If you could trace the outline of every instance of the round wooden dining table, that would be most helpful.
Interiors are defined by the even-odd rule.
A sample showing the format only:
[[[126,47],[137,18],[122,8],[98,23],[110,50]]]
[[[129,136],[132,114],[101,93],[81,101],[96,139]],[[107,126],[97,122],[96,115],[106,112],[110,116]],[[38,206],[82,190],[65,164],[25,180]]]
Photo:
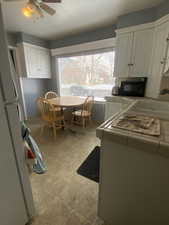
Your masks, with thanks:
[[[52,105],[62,107],[60,108],[66,107],[64,108],[69,107],[75,107],[83,105],[85,101],[85,98],[77,97],[79,96],[58,96],[58,97],[50,99],[48,99]]]
[[[76,96],[58,96],[58,97],[50,99],[48,99],[48,100],[52,105],[60,107],[62,111],[65,108],[75,108],[83,105],[85,101],[85,98],[80,97]],[[75,134],[77,133],[77,131],[73,129],[72,128],[72,124],[66,123],[66,127],[65,130],[67,130],[72,133]],[[71,118],[70,119],[71,121]]]

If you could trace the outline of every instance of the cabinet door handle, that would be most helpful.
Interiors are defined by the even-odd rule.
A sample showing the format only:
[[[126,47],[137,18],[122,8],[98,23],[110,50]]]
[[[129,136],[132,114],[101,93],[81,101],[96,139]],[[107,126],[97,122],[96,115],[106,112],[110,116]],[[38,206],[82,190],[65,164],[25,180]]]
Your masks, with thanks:
[[[166,60],[168,59],[164,57],[161,61],[160,63],[163,64],[165,64]]]
[[[135,64],[129,63],[128,66],[133,66]]]

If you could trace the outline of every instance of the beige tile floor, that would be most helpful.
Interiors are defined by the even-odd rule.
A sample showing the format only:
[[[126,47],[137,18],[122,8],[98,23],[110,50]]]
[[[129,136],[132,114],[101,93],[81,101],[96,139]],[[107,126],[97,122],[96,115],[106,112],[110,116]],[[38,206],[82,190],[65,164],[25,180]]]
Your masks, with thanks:
[[[40,130],[39,121],[34,122],[28,124],[32,131],[32,134],[38,143],[43,154],[48,168],[48,171],[43,175],[31,174],[31,181],[36,210],[36,215],[31,225],[100,225],[104,223],[97,217],[97,214],[98,184],[83,177],[77,174],[76,170],[96,145],[99,145],[99,141],[96,137],[95,133],[96,127],[96,123],[84,130],[79,127],[74,128],[78,131],[76,135],[73,134],[68,131],[58,131],[57,138],[54,142],[52,135],[52,133],[48,127],[42,135],[40,135]]]

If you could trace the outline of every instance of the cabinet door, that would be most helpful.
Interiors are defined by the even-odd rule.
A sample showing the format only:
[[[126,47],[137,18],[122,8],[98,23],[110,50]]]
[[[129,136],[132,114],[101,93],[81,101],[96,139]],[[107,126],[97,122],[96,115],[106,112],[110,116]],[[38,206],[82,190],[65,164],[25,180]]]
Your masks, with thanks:
[[[24,51],[24,55],[20,57],[24,57],[25,55],[25,61],[26,71],[26,75],[28,78],[31,72],[30,70],[31,68],[30,67],[31,63],[30,50],[31,49],[26,46],[23,47]]]
[[[169,21],[158,26],[155,31],[155,37],[153,46],[153,50],[152,67],[151,71],[152,75],[148,80],[147,89],[147,96],[151,97],[156,98],[159,96],[160,90],[161,80],[162,76],[162,72],[164,68],[164,61],[166,56],[167,40],[169,33]]]
[[[149,75],[150,69],[150,62],[152,55],[153,36],[153,33],[154,29],[145,29],[147,30],[142,30],[134,32],[133,44],[132,59],[131,61],[132,63],[130,76],[139,77],[146,77]]]
[[[27,76],[31,78],[36,78],[38,75],[39,59],[39,57],[38,57],[36,48],[31,47],[27,46],[24,47],[25,51],[25,56],[27,71]]]
[[[129,76],[130,68],[131,58],[132,48],[133,36],[133,32],[129,32],[131,33],[120,34],[117,39],[116,55],[115,58],[115,71],[114,73],[116,77],[127,77]]]
[[[44,49],[40,49],[39,52],[39,58],[40,64],[39,66],[41,77],[45,78],[49,78],[51,77],[50,64],[50,56],[49,51]]]
[[[51,74],[50,67],[51,67],[50,60],[50,54],[48,49],[43,48],[35,46],[24,45],[24,53],[26,68],[26,73],[28,78],[51,78]]]

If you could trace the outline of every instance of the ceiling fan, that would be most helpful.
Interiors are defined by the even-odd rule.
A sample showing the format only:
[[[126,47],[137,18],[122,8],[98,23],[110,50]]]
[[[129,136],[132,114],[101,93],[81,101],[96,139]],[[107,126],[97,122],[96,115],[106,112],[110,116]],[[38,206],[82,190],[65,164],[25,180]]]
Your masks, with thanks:
[[[40,17],[44,17],[44,14],[43,13],[45,12],[50,15],[52,16],[56,13],[55,9],[54,9],[46,4],[44,3],[61,3],[61,0],[29,0],[25,7],[23,9],[22,7],[22,12],[24,16],[28,17],[32,17],[34,15],[38,15]],[[17,1],[15,0],[5,0],[8,1]],[[17,0],[19,1],[21,0]]]

